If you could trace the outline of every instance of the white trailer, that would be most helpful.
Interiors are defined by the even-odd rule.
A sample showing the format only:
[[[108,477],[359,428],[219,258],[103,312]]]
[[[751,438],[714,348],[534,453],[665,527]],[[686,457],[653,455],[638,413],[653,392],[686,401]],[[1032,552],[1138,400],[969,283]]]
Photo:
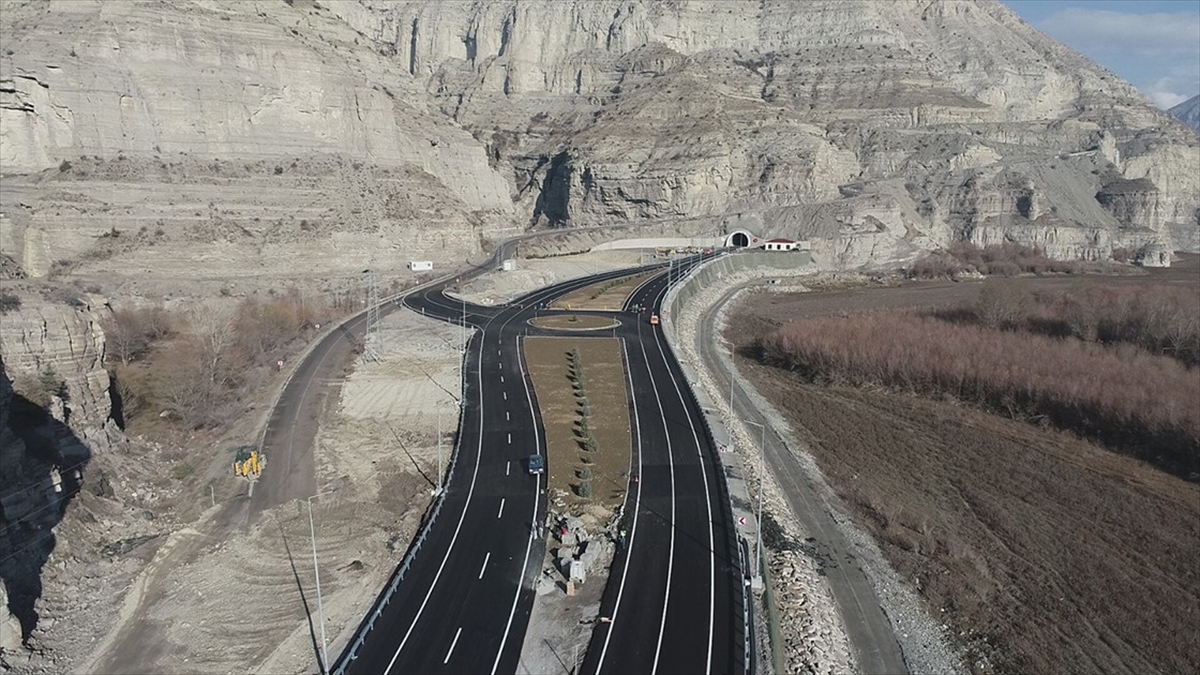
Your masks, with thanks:
[[[410,270],[415,272],[424,271],[430,271],[433,269],[433,265],[432,261],[417,261],[409,261],[408,266]]]

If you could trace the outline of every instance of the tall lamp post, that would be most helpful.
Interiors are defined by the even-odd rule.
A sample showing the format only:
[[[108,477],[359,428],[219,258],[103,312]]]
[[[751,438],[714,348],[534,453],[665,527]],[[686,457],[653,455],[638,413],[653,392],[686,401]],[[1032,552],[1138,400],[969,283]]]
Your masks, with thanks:
[[[325,621],[323,613],[323,604],[319,573],[319,568],[315,538],[315,531],[312,507],[312,500],[325,495],[329,495],[337,490],[333,489],[315,494],[306,499],[310,524],[310,536],[314,566],[314,571],[317,594],[318,608],[318,617],[320,624],[322,645],[320,673],[328,673],[328,660]]]
[[[758,591],[762,586],[762,532],[763,526],[762,517],[763,497],[765,477],[763,472],[766,428],[763,424],[745,419],[746,424],[759,427],[761,431],[758,464],[758,480],[759,478],[756,522],[756,546],[755,550],[756,562],[754,573],[751,579],[752,588]]]

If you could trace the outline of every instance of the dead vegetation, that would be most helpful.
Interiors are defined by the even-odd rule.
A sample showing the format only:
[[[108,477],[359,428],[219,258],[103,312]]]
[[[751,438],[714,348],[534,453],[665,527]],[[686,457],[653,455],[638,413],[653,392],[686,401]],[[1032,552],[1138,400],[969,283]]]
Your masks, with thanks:
[[[1065,261],[1048,258],[1037,248],[1009,242],[981,247],[965,241],[951,243],[946,249],[932,252],[914,263],[906,272],[906,277],[918,279],[956,278],[964,275],[979,274],[990,276],[1008,277],[1023,274],[1043,275],[1048,274],[1128,273],[1128,267],[1113,263],[1077,260]]]
[[[1194,565],[1200,554],[1200,487],[1070,434],[969,408],[938,393],[932,398],[876,385],[856,387],[844,383],[808,383],[791,371],[741,358],[742,370],[781,410],[857,522],[872,533],[892,565],[920,591],[932,614],[951,627],[975,672],[1191,672],[1200,660],[1200,577]],[[742,354],[793,318],[838,315],[866,308],[887,312],[890,321],[901,308],[925,316],[898,315],[913,326],[935,328],[942,342],[959,337],[942,332],[946,327],[985,330],[974,315],[981,285],[944,283],[789,295],[754,294],[730,320],[726,334]],[[1036,279],[1029,283],[1038,292],[1021,316],[1044,317],[1060,291],[1068,299],[1123,297],[1151,279],[1117,277],[1095,281],[1097,290],[1079,289],[1071,279]],[[1018,318],[1007,333],[990,329],[990,337],[1051,340],[1045,324]],[[917,352],[922,338],[888,333],[866,346]],[[1151,270],[1151,277],[1186,283],[1185,289],[1196,292],[1195,260],[1189,258],[1186,270]],[[1105,353],[1151,355],[1119,340],[1111,348],[1076,341],[1072,354]],[[1035,363],[1053,368],[1047,354],[1033,353],[1008,358],[1014,370]],[[1191,373],[1173,356],[1156,356],[1157,364]],[[869,341],[851,334],[849,346],[833,348],[833,354]],[[1177,408],[1194,407],[1194,398],[1177,401]]]
[[[293,289],[283,293],[247,297],[231,307],[203,307],[187,313],[171,313],[159,307],[121,309],[114,312],[105,323],[110,369],[118,394],[121,422],[128,427],[164,417],[187,429],[214,427],[230,422],[244,412],[244,400],[260,388],[270,374],[279,369],[279,362],[289,359],[315,332],[317,325],[350,312],[354,304],[347,298],[310,298]]]
[[[829,384],[882,385],[907,392],[933,396],[947,396],[1019,419],[1042,420],[1100,441],[1184,477],[1200,476],[1200,408],[1192,404],[1200,399],[1200,379],[1193,370],[1173,359],[1128,346],[1113,349],[1097,344],[946,322],[936,318],[908,313],[879,313],[840,318],[818,318],[794,322],[763,337],[758,346],[760,358],[798,374],[803,381]]]

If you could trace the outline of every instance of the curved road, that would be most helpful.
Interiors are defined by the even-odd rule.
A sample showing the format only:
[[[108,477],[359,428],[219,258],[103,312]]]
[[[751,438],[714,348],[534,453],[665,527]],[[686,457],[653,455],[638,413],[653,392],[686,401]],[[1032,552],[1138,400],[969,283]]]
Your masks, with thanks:
[[[545,542],[533,523],[545,520],[544,477],[527,475],[524,459],[545,450],[535,393],[525,371],[520,343],[527,335],[556,334],[527,324],[545,303],[578,288],[638,271],[624,270],[566,282],[533,292],[503,307],[483,307],[449,299],[438,286],[407,297],[403,302],[412,309],[450,321],[464,320],[478,329],[468,345],[462,428],[442,510],[409,571],[356,652],[343,654],[337,668],[351,673],[448,672],[515,672],[533,600],[533,584],[543,560]],[[647,315],[628,311],[634,304],[656,307],[668,285],[667,271],[639,286],[619,318],[621,327],[601,333],[623,339],[632,401],[639,481],[629,493],[626,511],[629,545],[616,557],[601,609],[612,621],[598,624],[583,669],[596,672],[738,672],[743,661],[741,572],[727,494],[703,418],[659,329],[648,324]]]
[[[860,672],[871,674],[906,674],[908,670],[891,624],[879,603],[873,587],[833,518],[823,495],[809,480],[805,470],[767,420],[739,388],[733,400],[733,414],[739,418],[764,425],[767,430],[765,457],[771,473],[779,483],[789,506],[812,537],[824,576],[828,580]],[[722,359],[715,315],[743,286],[731,288],[701,315],[696,335],[714,336],[714,339],[697,339],[696,348],[705,367],[723,390],[729,385],[729,363]]]

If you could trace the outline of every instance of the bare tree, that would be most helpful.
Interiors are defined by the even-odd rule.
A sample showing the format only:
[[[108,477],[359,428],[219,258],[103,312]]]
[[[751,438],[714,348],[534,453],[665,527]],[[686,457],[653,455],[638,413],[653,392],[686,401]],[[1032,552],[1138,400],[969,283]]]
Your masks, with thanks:
[[[197,347],[204,367],[201,376],[213,385],[223,384],[225,377],[223,365],[230,347],[235,343],[237,335],[233,312],[225,307],[197,308],[190,315],[189,326],[195,338]]]

